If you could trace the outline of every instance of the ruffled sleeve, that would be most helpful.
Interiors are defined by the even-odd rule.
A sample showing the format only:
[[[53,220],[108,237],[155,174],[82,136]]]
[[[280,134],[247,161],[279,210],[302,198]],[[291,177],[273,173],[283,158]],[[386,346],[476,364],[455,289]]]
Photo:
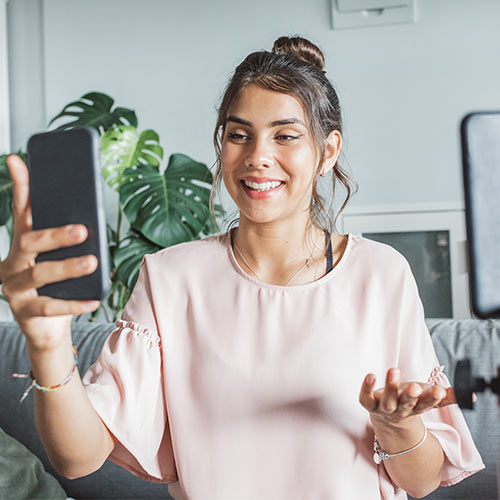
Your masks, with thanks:
[[[440,385],[445,388],[450,387],[450,383],[443,371],[435,353],[430,334],[425,323],[423,307],[419,297],[415,281],[408,266],[405,273],[403,289],[401,296],[399,323],[400,338],[399,355],[399,367],[401,371],[401,381],[417,381]],[[433,433],[440,443],[445,454],[445,460],[442,472],[440,486],[449,486],[455,484],[485,467],[475,445],[460,408],[456,403],[443,408],[435,408],[424,413],[422,418],[429,431]]]
[[[161,340],[157,330],[145,258],[142,263],[137,283],[120,319],[116,323],[116,327],[105,341],[99,358],[88,370],[82,379],[90,401],[105,424],[117,440],[109,459],[137,476],[150,481],[168,483],[177,481],[177,476],[167,415],[162,369]]]

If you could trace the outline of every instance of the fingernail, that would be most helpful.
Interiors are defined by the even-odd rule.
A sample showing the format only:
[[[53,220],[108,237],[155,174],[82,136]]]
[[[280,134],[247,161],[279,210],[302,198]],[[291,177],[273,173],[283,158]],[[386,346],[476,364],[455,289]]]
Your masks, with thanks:
[[[397,382],[399,378],[400,373],[398,369],[396,369],[392,371],[389,376],[389,381],[392,383]]]
[[[93,311],[94,310],[98,307],[100,303],[96,301],[92,301],[94,302],[86,303],[84,306],[85,309],[89,311]]]
[[[74,225],[68,225],[66,228],[66,230],[69,236],[74,239],[79,237],[81,232],[81,230],[78,226]]]
[[[374,383],[375,379],[375,378],[372,374],[368,375],[366,381],[367,379],[367,383],[371,385],[372,384]]]
[[[87,269],[90,265],[90,261],[87,257],[83,257],[79,259],[78,263],[78,267],[83,270],[83,269]]]

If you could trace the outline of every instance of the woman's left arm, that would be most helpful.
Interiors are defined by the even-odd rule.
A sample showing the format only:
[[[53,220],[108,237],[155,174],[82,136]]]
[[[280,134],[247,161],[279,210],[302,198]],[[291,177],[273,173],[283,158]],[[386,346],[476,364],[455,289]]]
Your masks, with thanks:
[[[360,402],[369,413],[376,437],[381,449],[389,454],[396,454],[410,449],[422,441],[426,430],[420,415],[433,408],[445,406],[456,402],[452,388],[444,388],[437,385],[415,382],[399,383],[400,372],[396,367],[388,370],[384,388],[374,390],[376,378],[372,373],[366,376],[362,385],[359,398]],[[428,433],[421,445],[408,453],[387,459],[382,462],[392,481],[415,498],[422,498],[439,487],[444,459],[444,452],[437,438],[432,433]]]

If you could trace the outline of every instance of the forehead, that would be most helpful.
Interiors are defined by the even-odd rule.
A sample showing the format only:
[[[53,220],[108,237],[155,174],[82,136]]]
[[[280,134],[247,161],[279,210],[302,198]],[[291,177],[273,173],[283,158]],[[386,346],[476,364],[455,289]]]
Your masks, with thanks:
[[[270,120],[280,119],[297,118],[306,123],[306,115],[304,107],[300,100],[292,95],[266,89],[255,84],[250,84],[242,89],[237,95],[229,108],[229,114],[236,115],[241,118],[245,118],[253,122],[267,122]]]

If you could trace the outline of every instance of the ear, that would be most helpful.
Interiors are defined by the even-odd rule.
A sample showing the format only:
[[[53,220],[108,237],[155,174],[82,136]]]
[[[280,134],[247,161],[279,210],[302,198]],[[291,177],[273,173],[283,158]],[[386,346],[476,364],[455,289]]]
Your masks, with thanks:
[[[329,135],[326,140],[325,148],[324,153],[323,160],[320,172],[320,175],[324,175],[332,169],[335,165],[338,159],[340,152],[342,144],[342,138],[341,133],[337,130],[333,130]]]

